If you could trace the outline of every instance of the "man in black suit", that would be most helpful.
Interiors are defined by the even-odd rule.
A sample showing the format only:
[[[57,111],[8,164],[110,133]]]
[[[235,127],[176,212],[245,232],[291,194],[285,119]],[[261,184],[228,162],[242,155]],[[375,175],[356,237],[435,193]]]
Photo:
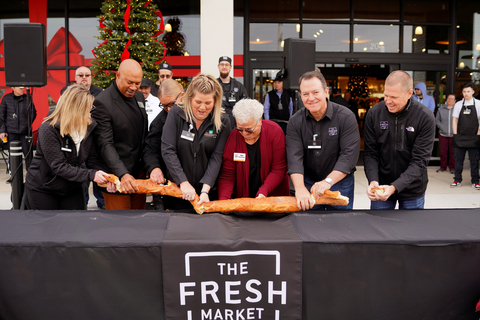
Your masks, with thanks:
[[[105,200],[105,206],[107,210],[128,209],[145,209],[146,196],[142,194],[135,194],[138,190],[134,179],[145,178],[143,155],[143,147],[145,138],[148,132],[147,126],[148,122],[145,110],[145,100],[143,95],[139,90],[142,79],[142,68],[138,62],[128,58],[120,64],[115,80],[112,85],[97,96],[94,102],[95,109],[91,115],[98,123],[94,133],[99,153],[105,164],[105,169],[119,177],[122,190],[128,194],[123,194],[103,192]]]

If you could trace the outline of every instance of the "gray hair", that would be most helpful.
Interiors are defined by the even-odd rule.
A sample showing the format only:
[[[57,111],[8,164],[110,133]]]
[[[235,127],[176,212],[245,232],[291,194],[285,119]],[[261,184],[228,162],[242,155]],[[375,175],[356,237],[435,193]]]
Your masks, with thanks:
[[[253,118],[256,122],[262,117],[264,110],[263,106],[258,100],[250,99],[246,98],[241,100],[234,105],[232,112],[235,118],[240,124],[245,124]]]

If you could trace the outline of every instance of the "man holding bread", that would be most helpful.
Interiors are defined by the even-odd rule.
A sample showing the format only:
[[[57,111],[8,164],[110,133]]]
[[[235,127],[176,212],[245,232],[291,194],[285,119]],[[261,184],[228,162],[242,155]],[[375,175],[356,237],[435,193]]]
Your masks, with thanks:
[[[365,123],[364,150],[364,168],[369,184],[367,191],[367,195],[371,201],[371,209],[394,209],[398,201],[400,209],[424,209],[425,193],[428,181],[427,166],[430,159],[434,143],[435,129],[435,119],[432,112],[422,104],[411,98],[413,93],[413,81],[411,76],[406,72],[398,70],[391,73],[386,79],[384,92],[385,100],[374,106],[367,114]]]

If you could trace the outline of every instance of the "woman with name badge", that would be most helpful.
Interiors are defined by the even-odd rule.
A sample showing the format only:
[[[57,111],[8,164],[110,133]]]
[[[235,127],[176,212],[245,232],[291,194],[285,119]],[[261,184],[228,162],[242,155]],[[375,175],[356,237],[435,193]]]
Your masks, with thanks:
[[[82,181],[93,181],[103,184],[107,182],[108,174],[100,170],[87,169],[79,167],[95,152],[92,133],[97,123],[89,117],[94,108],[93,105],[94,97],[84,85],[72,85],[64,92],[54,112],[44,120],[38,131],[37,149],[27,174],[23,201],[27,209],[46,210],[81,210],[86,209],[85,198],[82,187]]]
[[[285,136],[280,126],[272,121],[262,119],[264,108],[257,100],[249,99],[243,99],[234,105],[233,112],[237,125],[228,138],[223,155],[222,167],[218,183],[220,200],[245,197],[256,198],[261,198],[269,196],[290,196],[287,169],[285,142]]]
[[[199,203],[208,202],[217,199],[216,181],[220,170],[223,150],[230,131],[230,121],[222,108],[222,90],[220,85],[212,75],[199,74],[191,82],[186,92],[184,105],[174,105],[169,112],[162,134],[162,155],[169,173],[172,178],[182,191],[184,200],[177,201],[174,209],[191,209],[192,205],[188,201],[194,200],[195,194],[200,196]]]

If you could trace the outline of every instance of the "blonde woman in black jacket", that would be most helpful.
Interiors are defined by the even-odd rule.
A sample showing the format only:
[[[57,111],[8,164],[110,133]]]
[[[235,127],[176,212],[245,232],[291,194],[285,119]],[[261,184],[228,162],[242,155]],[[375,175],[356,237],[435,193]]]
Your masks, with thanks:
[[[103,184],[107,182],[108,174],[100,170],[87,169],[79,167],[89,158],[93,160],[97,157],[91,157],[95,150],[91,134],[97,123],[90,119],[94,98],[83,85],[75,85],[70,87],[65,91],[54,112],[44,120],[38,131],[37,150],[26,177],[26,182],[24,200],[27,209],[52,210],[79,210],[86,209],[83,191],[81,186],[82,182],[88,180]],[[86,165],[98,167],[91,162]]]

